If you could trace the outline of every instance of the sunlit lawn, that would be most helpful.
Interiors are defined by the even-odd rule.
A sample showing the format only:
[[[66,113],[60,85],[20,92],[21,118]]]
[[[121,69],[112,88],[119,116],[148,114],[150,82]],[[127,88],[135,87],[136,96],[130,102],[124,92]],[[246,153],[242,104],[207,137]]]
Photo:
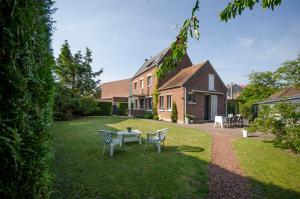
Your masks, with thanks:
[[[254,198],[300,198],[300,156],[291,153],[283,149],[274,147],[274,145],[268,141],[249,139],[237,139],[234,143],[235,149],[239,160],[243,169],[247,175],[251,177],[252,187],[252,193],[254,194]]]
[[[179,127],[172,124],[140,119],[133,119],[117,117],[87,117],[87,118],[55,123],[55,138],[54,142],[55,154],[55,159],[52,170],[55,176],[54,179],[52,198],[204,198],[208,190],[207,180],[208,164],[210,153],[211,140],[209,135],[198,130]],[[165,146],[161,154],[157,153],[154,147],[148,145],[147,152],[143,151],[144,146],[137,143],[131,143],[127,144],[127,153],[118,147],[112,159],[108,155],[102,156],[102,146],[100,136],[97,131],[102,128],[107,129],[124,130],[129,126],[143,131],[143,138],[147,135],[144,132],[151,131],[167,127],[169,128]]]

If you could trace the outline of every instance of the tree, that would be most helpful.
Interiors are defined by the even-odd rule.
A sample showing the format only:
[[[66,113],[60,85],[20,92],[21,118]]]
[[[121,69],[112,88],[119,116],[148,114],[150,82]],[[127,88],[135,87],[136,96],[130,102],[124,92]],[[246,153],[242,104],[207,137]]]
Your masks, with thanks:
[[[50,0],[39,0],[11,1],[9,0],[0,2],[0,95],[0,188],[0,194],[2,198],[48,198],[50,177],[49,170],[51,157],[52,119],[54,84],[52,73],[54,66],[54,60],[51,46],[52,24],[53,2]]]
[[[300,152],[300,124],[299,126],[297,115],[295,111],[297,106],[287,103],[276,103],[273,107],[266,105],[262,105],[260,108],[259,115],[249,127],[249,130],[254,132],[258,130],[267,133],[271,133],[275,135],[275,144],[280,145],[286,146],[291,149],[295,151]]]
[[[274,75],[276,76],[281,86],[290,86],[288,85],[300,86],[300,53],[297,58],[295,60],[291,60],[284,62],[280,68],[278,68]]]
[[[55,71],[59,81],[61,85],[72,90],[73,95],[78,97],[83,96],[90,96],[94,94],[98,85],[101,80],[94,80],[103,72],[103,68],[96,72],[92,72],[91,66],[92,60],[92,51],[87,47],[84,57],[81,53],[81,51],[79,51],[73,56],[70,50],[70,46],[68,42],[69,41],[65,41],[61,48],[61,52],[57,60],[57,66]]]
[[[249,78],[249,84],[254,85],[260,86],[263,87],[268,87],[277,88],[278,86],[278,79],[274,73],[270,71],[260,72],[254,72],[254,71],[248,76]]]
[[[175,102],[172,103],[172,108],[171,119],[173,123],[176,123],[178,119],[178,117],[177,106]]]

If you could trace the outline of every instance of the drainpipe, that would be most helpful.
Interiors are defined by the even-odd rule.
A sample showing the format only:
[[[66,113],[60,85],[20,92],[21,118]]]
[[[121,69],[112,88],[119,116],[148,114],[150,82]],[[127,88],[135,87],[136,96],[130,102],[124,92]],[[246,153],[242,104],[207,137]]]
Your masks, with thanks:
[[[132,116],[132,112],[131,114],[132,110],[131,104],[132,98],[131,100],[132,90],[132,79],[130,79],[130,88],[129,93],[128,104],[128,108],[129,112],[128,110],[128,116]]]
[[[226,115],[224,116],[227,116],[228,115],[227,110],[227,95],[226,98]]]
[[[186,107],[186,89],[184,86],[184,112],[183,119],[183,123],[185,123]]]

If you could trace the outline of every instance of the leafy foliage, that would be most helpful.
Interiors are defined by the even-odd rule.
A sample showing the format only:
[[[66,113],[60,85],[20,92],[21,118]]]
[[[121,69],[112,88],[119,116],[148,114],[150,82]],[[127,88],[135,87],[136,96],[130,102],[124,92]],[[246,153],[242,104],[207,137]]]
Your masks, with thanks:
[[[178,64],[186,54],[187,50],[188,37],[195,38],[198,40],[200,36],[199,27],[199,21],[196,15],[196,13],[199,9],[199,2],[200,1],[196,0],[195,6],[193,7],[192,12],[192,16],[188,19],[185,20],[181,28],[180,27],[179,33],[175,40],[171,45],[170,49],[171,55],[167,57],[164,58],[163,62],[158,68],[156,72],[156,75],[158,79],[162,78],[171,71],[178,66]]]
[[[252,107],[255,102],[258,102],[266,99],[272,94],[278,90],[285,87],[292,86],[296,86],[296,87],[300,85],[300,77],[299,79],[300,71],[300,54],[296,59],[284,62],[281,67],[279,67],[275,72],[270,71],[260,72],[252,72],[249,76],[249,85],[243,90],[238,98],[240,111],[245,117],[251,120],[253,119],[253,112]]]
[[[262,105],[258,116],[250,126],[249,129],[251,131],[257,131],[257,130],[268,133],[272,133],[276,136],[275,140],[277,144],[281,144],[296,151],[300,152],[300,126],[297,122],[297,115],[295,111],[296,106],[291,104],[285,103],[278,103],[273,107],[266,105]]]
[[[297,58],[294,60],[289,60],[283,63],[281,67],[277,69],[277,70],[275,73],[276,78],[279,80],[280,84],[280,86],[290,86],[288,85],[300,86],[300,53]]]
[[[118,115],[128,115],[128,103],[118,103],[117,109],[118,107]]]
[[[146,119],[154,119],[154,117],[152,112],[145,112],[144,117]]]
[[[102,115],[111,115],[112,113],[112,103],[110,102],[99,102],[99,104],[98,104],[100,111],[99,109],[99,114]]]
[[[61,52],[57,60],[57,66],[55,71],[57,78],[61,85],[72,90],[72,95],[77,97],[84,96],[90,96],[95,93],[97,85],[99,84],[100,80],[93,80],[96,78],[103,72],[103,68],[96,72],[92,72],[91,66],[92,60],[92,54],[91,50],[87,47],[84,57],[81,53],[81,51],[79,51],[73,56],[70,50],[70,46],[68,42],[69,41],[65,41],[61,48]]]
[[[227,6],[220,14],[220,19],[223,21],[227,22],[228,20],[236,17],[236,15],[241,15],[242,13],[245,9],[249,9],[252,10],[255,4],[259,3],[259,0],[234,0],[230,2],[229,2]],[[275,7],[280,5],[282,1],[280,0],[262,0],[261,2],[261,6],[265,9],[270,9],[274,10]]]
[[[51,72],[54,65],[54,60],[50,44],[52,31],[52,26],[53,22],[51,16],[55,10],[52,7],[54,3],[50,0],[29,0],[25,1],[1,1],[0,6],[0,89],[0,102],[1,106],[0,113],[0,193],[1,198],[47,198],[49,192],[48,187],[50,180],[49,169],[49,165],[52,158],[51,149],[53,96],[54,90],[54,80]]]
[[[175,102],[173,102],[172,105],[172,109],[171,118],[172,122],[176,123],[178,119],[178,115],[177,106]]]
[[[263,86],[258,84],[252,84],[250,83],[241,93],[241,94],[238,98],[239,105],[239,109],[240,113],[242,113],[244,117],[250,120],[252,120],[254,119],[253,104],[259,101],[261,101],[267,98],[268,97],[277,90],[276,88]]]
[[[86,115],[94,115],[100,114],[99,110],[98,103],[95,98],[99,95],[97,88],[100,80],[95,80],[103,71],[102,69],[94,73],[91,68],[92,58],[92,54],[91,50],[87,47],[84,57],[79,50],[76,54],[72,55],[68,41],[65,41],[62,46],[60,54],[57,60],[57,64],[55,69],[55,73],[57,80],[56,89],[57,91],[55,99],[55,113],[54,118],[57,120],[62,120],[71,119],[77,116]]]

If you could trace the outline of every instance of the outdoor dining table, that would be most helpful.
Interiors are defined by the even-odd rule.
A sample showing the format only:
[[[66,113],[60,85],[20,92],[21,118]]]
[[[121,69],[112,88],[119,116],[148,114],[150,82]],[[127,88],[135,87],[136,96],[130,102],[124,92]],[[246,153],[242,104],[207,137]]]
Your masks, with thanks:
[[[126,130],[122,131],[118,131],[117,134],[120,135],[124,136],[124,139],[123,139],[125,143],[128,142],[133,142],[135,141],[140,143],[138,144],[142,144],[141,137],[142,132],[138,130],[131,130],[130,132]]]

